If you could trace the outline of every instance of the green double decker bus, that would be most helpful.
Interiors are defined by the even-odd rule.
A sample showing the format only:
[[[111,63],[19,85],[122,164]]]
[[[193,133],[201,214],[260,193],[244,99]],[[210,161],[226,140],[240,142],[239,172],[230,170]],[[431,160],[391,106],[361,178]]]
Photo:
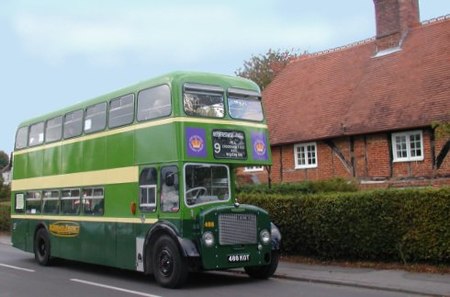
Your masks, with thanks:
[[[275,272],[278,263],[281,235],[266,211],[255,206],[240,204],[235,200],[235,171],[242,166],[266,166],[272,163],[266,122],[263,113],[259,88],[256,84],[246,79],[215,74],[188,72],[175,72],[142,82],[70,107],[21,123],[17,130],[13,162],[12,199],[12,242],[14,247],[33,253],[39,265],[49,265],[54,257],[139,271],[154,275],[156,282],[165,287],[180,287],[186,282],[189,271],[218,270],[241,267],[253,278],[268,278]]]

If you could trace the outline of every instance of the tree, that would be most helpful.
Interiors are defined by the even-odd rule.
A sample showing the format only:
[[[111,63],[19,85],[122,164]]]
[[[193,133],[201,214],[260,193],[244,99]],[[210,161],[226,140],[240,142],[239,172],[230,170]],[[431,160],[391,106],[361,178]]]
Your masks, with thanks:
[[[9,164],[9,158],[7,154],[3,151],[0,151],[0,171],[4,168]]]
[[[251,80],[258,84],[262,91],[277,75],[278,75],[289,62],[293,60],[306,53],[299,54],[296,50],[273,50],[269,49],[264,55],[253,55],[248,61],[244,61],[243,68],[239,68],[235,73],[237,75]]]
[[[450,137],[450,122],[442,122],[436,121],[432,123],[432,128],[434,128],[437,137],[440,138]]]

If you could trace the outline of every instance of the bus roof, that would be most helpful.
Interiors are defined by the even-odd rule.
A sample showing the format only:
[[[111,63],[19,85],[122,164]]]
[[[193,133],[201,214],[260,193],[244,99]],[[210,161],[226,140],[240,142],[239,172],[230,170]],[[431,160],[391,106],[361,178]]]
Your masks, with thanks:
[[[154,78],[148,79],[103,95],[98,96],[75,104],[65,108],[58,110],[24,121],[18,125],[21,127],[26,126],[62,115],[75,110],[82,109],[95,104],[111,100],[127,94],[136,93],[141,90],[154,86],[164,84],[168,84],[170,87],[173,84],[181,85],[187,82],[194,82],[215,85],[220,85],[226,88],[232,87],[245,89],[260,92],[258,85],[252,81],[244,78],[219,74],[203,72],[181,71],[175,71]]]

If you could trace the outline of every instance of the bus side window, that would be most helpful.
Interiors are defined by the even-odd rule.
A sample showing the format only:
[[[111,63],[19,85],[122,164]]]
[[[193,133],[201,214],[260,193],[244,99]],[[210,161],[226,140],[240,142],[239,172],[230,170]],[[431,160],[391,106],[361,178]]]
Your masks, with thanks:
[[[99,131],[104,130],[106,125],[106,106],[107,106],[105,102],[88,107],[85,112],[84,127],[84,132],[87,133],[91,133]]]
[[[44,122],[39,122],[41,123],[34,124],[30,126],[29,139],[29,146],[34,146],[42,144],[44,141]]]
[[[143,169],[140,175],[139,181],[140,189],[140,209],[144,211],[148,211],[153,212],[156,210],[156,198],[157,192],[156,194],[157,184],[157,170],[151,167]]]
[[[26,148],[27,147],[28,137],[28,126],[24,127],[22,127],[18,129],[16,136],[15,148],[18,149]]]
[[[42,204],[41,196],[41,192],[37,191],[30,191],[28,192],[27,192],[25,197],[26,201],[26,213],[31,214],[40,214],[41,212],[41,202]]]
[[[45,132],[45,139],[46,143],[48,143],[60,140],[62,135],[62,116],[58,116],[58,117],[48,120],[47,121]]]
[[[79,214],[80,212],[80,190],[78,189],[66,189],[61,191],[61,213],[64,214]]]
[[[83,110],[78,110],[73,112],[67,113],[64,117],[64,129],[63,133],[64,139],[72,138],[73,137],[80,136],[82,132],[82,126]]]
[[[43,192],[43,198],[42,213],[47,214],[58,214],[59,212],[59,191],[55,190],[49,190]]]
[[[83,205],[83,214],[88,215],[103,215],[104,211],[104,192],[103,188],[84,188],[83,191],[82,203]]]
[[[138,95],[137,121],[144,121],[148,120],[167,116],[171,114],[171,103],[170,90],[167,85],[163,85],[147,89],[140,91]]]
[[[162,212],[177,212],[179,208],[179,189],[178,174],[178,170],[177,166],[169,166],[161,168],[161,202],[160,200],[161,207]]]
[[[111,100],[110,103],[109,111],[108,124],[109,128],[113,128],[129,124],[133,122],[134,116],[134,94],[128,94],[130,95],[123,96],[119,98]]]

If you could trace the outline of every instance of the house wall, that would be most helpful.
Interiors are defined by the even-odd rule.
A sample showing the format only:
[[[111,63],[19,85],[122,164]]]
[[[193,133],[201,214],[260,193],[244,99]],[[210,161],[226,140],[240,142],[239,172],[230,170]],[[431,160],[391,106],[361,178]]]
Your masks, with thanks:
[[[368,188],[377,187],[405,186],[440,185],[450,185],[450,152],[446,157],[438,170],[435,165],[435,161],[448,139],[435,139],[431,129],[422,130],[423,139],[424,161],[392,162],[391,133],[383,133],[367,135],[336,138],[328,141],[317,141],[317,168],[295,169],[294,144],[272,147],[272,153],[273,165],[271,169],[271,179],[273,183],[324,180],[338,177],[346,179],[353,179],[359,181],[362,187]],[[268,179],[268,172],[252,173],[252,181],[256,179],[264,184]],[[239,175],[247,175],[240,171]]]

